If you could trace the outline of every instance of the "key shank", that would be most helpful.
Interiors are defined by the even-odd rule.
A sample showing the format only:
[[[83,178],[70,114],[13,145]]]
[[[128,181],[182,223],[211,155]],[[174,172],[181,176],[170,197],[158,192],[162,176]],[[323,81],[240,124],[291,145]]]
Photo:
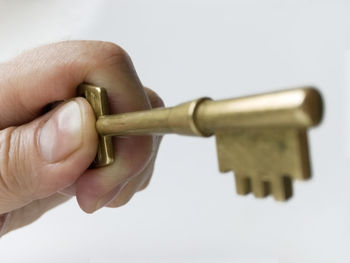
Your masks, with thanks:
[[[215,101],[208,98],[202,98],[173,107],[167,108],[159,108],[150,110],[112,115],[105,115],[99,117],[96,124],[97,130],[102,136],[127,135],[138,135],[176,133],[184,135],[205,136],[209,136],[219,131],[226,131],[238,128],[284,127],[303,128],[316,125],[321,121],[322,111],[322,101],[319,93],[316,89],[309,87],[276,92],[234,99],[230,99]]]

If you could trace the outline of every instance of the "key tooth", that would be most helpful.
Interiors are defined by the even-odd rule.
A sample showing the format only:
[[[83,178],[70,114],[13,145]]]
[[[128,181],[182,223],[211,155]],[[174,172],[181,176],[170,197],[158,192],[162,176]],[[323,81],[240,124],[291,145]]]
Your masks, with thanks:
[[[300,154],[299,157],[300,169],[300,173],[295,173],[294,178],[300,180],[306,180],[311,178],[311,169],[309,155],[307,133],[306,129],[300,129],[296,131],[298,139],[294,140],[299,144],[297,146],[299,150]]]
[[[241,175],[239,174],[235,174],[235,178],[236,190],[237,194],[241,195],[245,195],[251,192],[251,182],[249,178]]]
[[[292,188],[292,181],[290,177],[288,176],[272,176],[270,180],[271,186],[271,190],[273,197],[274,195],[275,200],[282,201],[284,201],[288,199],[292,196],[293,193]]]
[[[271,188],[271,194],[278,200],[286,200],[291,197],[292,191],[291,183],[293,179],[304,180],[310,178],[310,168],[308,155],[307,138],[306,129],[288,128],[281,128],[277,129],[271,128],[262,128],[260,129],[236,129],[230,132],[226,132],[216,133],[219,167],[221,172],[232,170],[240,175],[255,175],[251,177],[251,187],[255,196],[262,197],[266,196],[269,192],[269,184]],[[272,191],[272,184],[276,186]],[[269,176],[270,175],[276,176],[276,178]],[[283,177],[288,174],[288,178]],[[254,192],[254,185],[256,189]],[[258,181],[254,178],[257,177]]]
[[[267,197],[265,196],[269,195],[270,190],[269,189],[269,183],[265,181],[261,180],[262,179],[257,176],[253,176],[251,179],[252,186],[252,190],[255,197],[260,198]]]

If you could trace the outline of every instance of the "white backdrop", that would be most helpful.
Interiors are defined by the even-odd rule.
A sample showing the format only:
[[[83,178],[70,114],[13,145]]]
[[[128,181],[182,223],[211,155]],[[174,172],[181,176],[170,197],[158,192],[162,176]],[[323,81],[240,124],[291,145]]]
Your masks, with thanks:
[[[92,215],[83,214],[74,200],[48,213],[32,225],[4,236],[0,241],[0,262],[7,262],[189,262],[350,262],[350,168],[346,153],[349,132],[346,128],[350,116],[346,105],[350,98],[347,90],[350,71],[350,15],[350,1],[325,1],[231,0],[125,1],[10,1],[0,0],[0,61],[8,59],[25,49],[53,41],[73,39],[92,39],[113,41],[126,49],[131,56],[143,83],[155,90],[163,97],[168,106],[203,96],[209,96],[215,99],[238,96],[307,84],[316,85],[323,93],[326,105],[326,114],[322,126],[310,132],[310,141],[314,179],[305,183],[296,182],[294,198],[287,203],[276,203],[272,199],[258,200],[251,196],[241,197],[235,194],[232,174],[222,175],[218,172],[214,139],[191,138],[172,135],[166,136],[161,147],[153,179],[148,189],[138,194],[124,207],[117,209],[105,208]]]

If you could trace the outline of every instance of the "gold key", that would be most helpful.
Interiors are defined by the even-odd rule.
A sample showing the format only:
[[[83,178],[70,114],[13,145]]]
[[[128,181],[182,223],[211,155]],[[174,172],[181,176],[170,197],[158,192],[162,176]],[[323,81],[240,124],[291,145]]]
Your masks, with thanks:
[[[108,165],[113,162],[114,158],[111,136],[130,135],[142,135],[176,133],[183,135],[189,135],[207,137],[215,134],[217,147],[219,166],[221,172],[234,171],[237,194],[244,195],[252,191],[255,196],[261,198],[272,194],[276,200],[282,201],[286,200],[292,196],[292,183],[293,179],[304,180],[311,177],[307,138],[307,128],[319,124],[322,118],[322,99],[320,94],[315,88],[306,87],[226,100],[214,101],[209,98],[202,98],[181,104],[175,107],[163,108],[112,115],[108,115],[108,100],[106,92],[103,88],[85,84],[81,84],[78,89],[79,95],[84,97],[89,101],[97,117],[96,128],[100,136],[98,152],[93,166],[98,167]]]

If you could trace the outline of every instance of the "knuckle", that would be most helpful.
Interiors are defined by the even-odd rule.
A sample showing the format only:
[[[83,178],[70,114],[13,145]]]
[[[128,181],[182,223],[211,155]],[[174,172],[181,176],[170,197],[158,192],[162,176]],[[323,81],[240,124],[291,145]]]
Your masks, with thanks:
[[[140,145],[140,149],[143,151],[140,151],[140,169],[137,171],[144,171],[148,166],[153,159],[154,158],[155,146],[154,140],[153,137],[147,137],[149,138],[145,138],[143,142]]]
[[[16,214],[12,211],[13,212],[9,212],[2,214],[0,214],[0,238],[5,234],[6,234],[12,230],[11,227],[14,218],[14,214]]]
[[[138,137],[130,137],[124,138],[120,141],[119,145],[119,149],[123,148],[123,152],[120,151],[119,157],[119,160],[125,168],[126,179],[129,179],[140,173],[146,169],[148,164],[153,160],[154,154],[156,146],[152,137],[153,136],[142,136]]]
[[[124,205],[128,203],[134,195],[135,193],[139,191],[140,185],[145,184],[143,183],[148,183],[144,181],[149,181],[151,175],[148,175],[149,170],[145,172],[147,173],[144,173],[140,176],[134,178],[130,180],[127,184],[121,191],[108,205],[108,207],[119,207]]]
[[[14,127],[10,127],[3,130],[0,134],[0,186],[3,192],[5,192],[8,196],[12,196],[17,198],[26,193],[29,188],[30,183],[29,180],[23,180],[28,176],[20,176],[24,173],[23,168],[23,162],[22,164],[20,156],[22,149],[20,149],[20,135]]]
[[[154,162],[152,162],[152,164],[147,167],[144,173],[145,178],[146,178],[144,182],[138,187],[137,191],[142,191],[148,187],[150,183],[154,169]]]
[[[142,191],[146,189],[149,185],[150,181],[150,179],[149,179],[136,191]]]
[[[133,193],[129,193],[127,194],[122,194],[115,198],[108,206],[109,207],[115,208],[123,206],[127,204],[131,199],[133,195]]]
[[[164,107],[165,105],[164,101],[158,96],[156,97],[155,97],[151,100],[150,101],[153,109],[154,108]]]
[[[151,104],[152,108],[164,107],[164,101],[162,99],[156,92],[149,88],[145,87],[146,92]]]
[[[59,81],[70,81],[79,82],[89,74],[92,69],[101,68],[118,65],[125,65],[129,66],[132,65],[131,60],[126,51],[116,44],[111,42],[97,41],[88,41],[75,40],[71,41],[64,41],[48,45],[46,49],[48,53],[46,57],[50,60],[44,65],[54,66],[55,72],[62,72],[59,74],[64,79]],[[64,95],[68,96],[68,95],[72,96],[72,93]],[[43,57],[42,55],[38,55],[39,57]],[[68,89],[70,93],[73,91]],[[55,61],[53,64],[51,60]]]
[[[122,48],[116,44],[111,42],[100,42],[99,45],[99,55],[102,59],[102,63],[109,65],[118,65],[120,64],[125,65],[129,65],[131,64],[131,60],[127,52]]]

